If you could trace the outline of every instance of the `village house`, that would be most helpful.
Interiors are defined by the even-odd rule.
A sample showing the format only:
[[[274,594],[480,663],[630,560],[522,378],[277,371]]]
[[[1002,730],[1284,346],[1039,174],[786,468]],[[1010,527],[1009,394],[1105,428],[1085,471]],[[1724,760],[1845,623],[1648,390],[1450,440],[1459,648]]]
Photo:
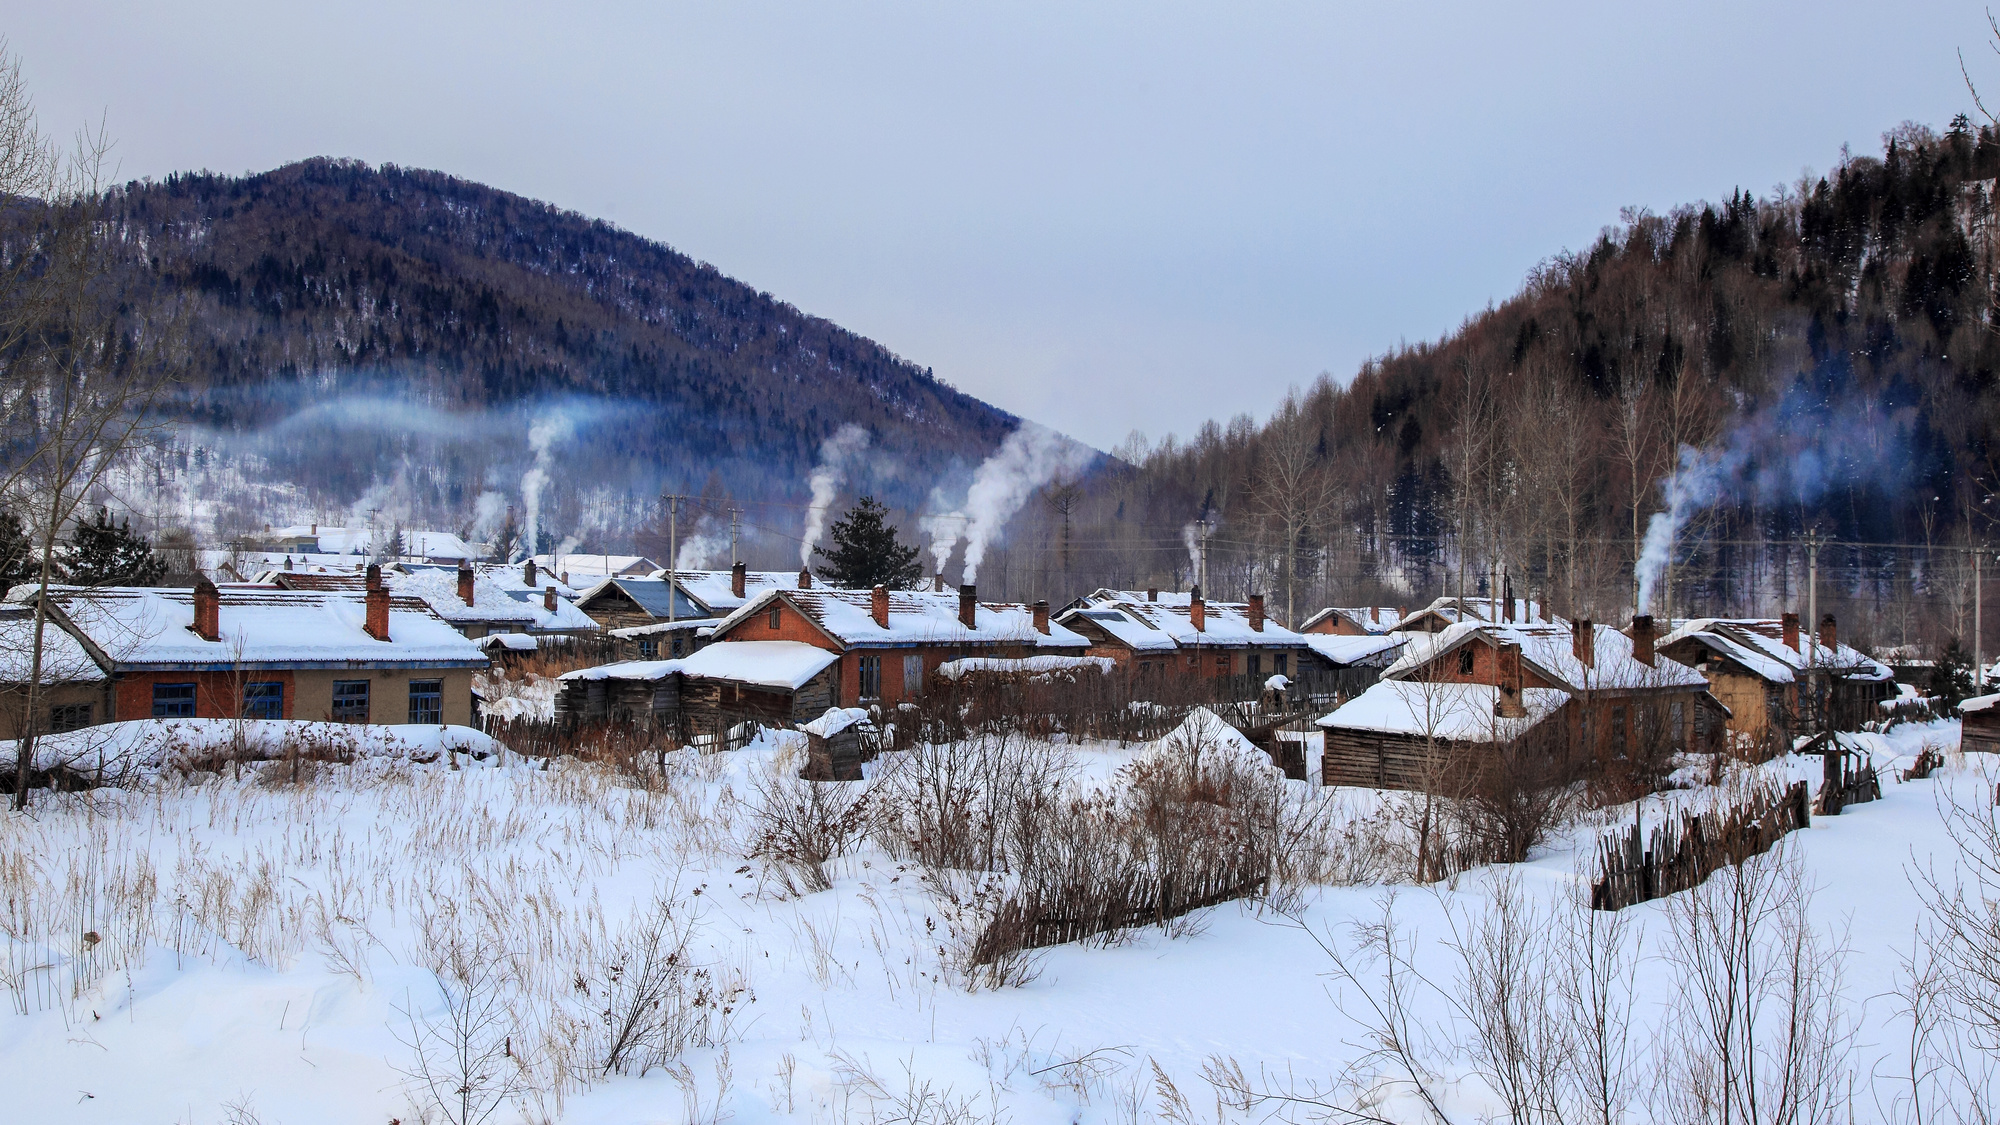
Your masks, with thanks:
[[[111,714],[110,676],[60,624],[52,620],[45,624],[39,690],[36,701],[37,729],[44,732],[58,732],[95,725]],[[13,600],[0,606],[0,739],[17,739],[28,729],[28,686],[33,670],[34,616],[32,606]]]
[[[643,659],[674,658],[689,654],[706,645],[720,619],[768,590],[810,588],[813,582],[810,571],[749,571],[740,561],[729,570],[664,570],[643,579],[606,580],[579,601],[585,610],[601,621],[620,644],[621,652]],[[671,612],[667,612],[667,589],[673,592]]]
[[[1406,611],[1399,607],[1365,607],[1353,608],[1329,607],[1316,612],[1298,627],[1298,632],[1309,635],[1380,636],[1399,631]]]
[[[1893,670],[1838,641],[1834,616],[1824,615],[1817,637],[1803,634],[1797,614],[1787,613],[1776,619],[1696,619],[1685,622],[1660,640],[1659,653],[1706,676],[1712,694],[1730,710],[1729,731],[1742,749],[1764,758],[1791,750],[1798,738],[1828,730],[1852,731],[1878,716],[1878,702],[1896,696]]]
[[[1072,603],[1056,619],[1088,640],[1087,655],[1109,657],[1126,671],[1142,676],[1178,674],[1204,678],[1241,677],[1252,699],[1272,675],[1300,676],[1309,649],[1304,636],[1267,619],[1263,594],[1253,594],[1243,603],[1208,602],[1197,587],[1185,594],[1101,589]]]
[[[1959,707],[1961,718],[1961,750],[1965,752],[2000,753],[2000,694],[1989,694],[1964,700]]]
[[[581,588],[608,577],[647,577],[662,570],[659,564],[644,556],[569,553],[551,554],[532,554],[531,559],[540,570],[556,577],[565,584]]]
[[[559,722],[610,721],[648,725],[675,724],[677,737],[717,735],[745,722],[789,728],[816,719],[836,704],[838,652],[794,641],[776,640],[714,645],[679,660],[629,661],[572,671],[560,677],[556,706]]]
[[[978,602],[973,586],[963,586],[956,594],[933,591],[861,591],[814,588],[767,590],[732,613],[713,629],[713,643],[703,654],[729,643],[784,640],[807,644],[839,655],[832,667],[837,706],[850,707],[871,704],[891,707],[922,695],[931,676],[946,662],[977,656],[1013,658],[1042,654],[1082,655],[1089,641],[1050,619],[1046,602],[1030,605]]]
[[[470,640],[505,634],[580,636],[597,633],[601,627],[577,606],[559,594],[559,588],[552,580],[537,592],[527,585],[525,576],[513,568],[438,567],[418,564],[397,564],[377,571],[393,596],[418,598]],[[277,569],[261,573],[257,582],[279,589],[357,594],[365,591],[368,579],[360,573],[326,573]]]
[[[1397,625],[1398,632],[1440,633],[1458,624],[1525,625],[1540,626],[1562,624],[1549,610],[1545,602],[1513,597],[1509,588],[1501,598],[1442,596],[1426,607],[1408,615]]]
[[[1453,731],[1447,742],[1509,742],[1559,713],[1561,728],[1551,734],[1585,762],[1658,761],[1672,752],[1720,748],[1720,729],[1728,711],[1709,694],[1703,676],[1655,653],[1651,618],[1635,618],[1632,636],[1582,620],[1573,629],[1547,624],[1508,626],[1466,620],[1439,633],[1413,636],[1401,656],[1382,673],[1382,681],[1318,722],[1327,733],[1322,775],[1326,783],[1412,787],[1424,780],[1415,768],[1435,761],[1439,726]],[[1492,730],[1486,738],[1469,737],[1483,723]],[[1474,685],[1482,691],[1441,690],[1449,685]]]
[[[63,719],[78,725],[151,717],[312,719],[356,722],[469,724],[472,720],[471,676],[489,663],[480,650],[417,598],[394,596],[376,580],[357,594],[241,588],[224,591],[204,580],[193,589],[52,587],[48,595],[49,615],[107,676],[101,709]]]
[[[478,558],[478,552],[457,535],[433,530],[402,529],[402,551],[395,553],[389,540],[395,531],[376,528],[352,528],[329,525],[310,524],[280,528],[259,537],[271,550],[293,555],[316,555],[378,557],[386,561],[414,561],[453,565],[471,562]]]

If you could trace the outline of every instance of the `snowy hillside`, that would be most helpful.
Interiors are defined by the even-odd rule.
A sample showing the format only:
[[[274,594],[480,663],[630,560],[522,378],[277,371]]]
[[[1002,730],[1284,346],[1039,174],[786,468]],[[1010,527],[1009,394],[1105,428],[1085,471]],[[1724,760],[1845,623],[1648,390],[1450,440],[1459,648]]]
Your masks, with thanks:
[[[0,817],[0,1073],[11,1075],[8,1120],[315,1123],[457,1119],[459,1088],[495,1122],[1123,1122],[1312,1116],[1309,1106],[1225,1097],[1233,1073],[1258,1092],[1328,1090],[1346,1072],[1385,1119],[1432,1119],[1391,1058],[1370,1052],[1364,988],[1382,996],[1381,961],[1355,956],[1357,923],[1378,923],[1388,902],[1413,963],[1442,993],[1411,983],[1410,1017],[1434,1032],[1418,1048],[1449,1120],[1504,1114],[1504,1103],[1448,1039],[1470,1036],[1445,1002],[1463,966],[1448,944],[1491,923],[1495,889],[1511,885],[1546,935],[1579,918],[1566,907],[1598,830],[1583,824],[1514,870],[1477,869],[1439,887],[1385,887],[1370,842],[1386,798],[1368,791],[1289,791],[1294,799],[1331,803],[1332,865],[1319,878],[1362,880],[1225,905],[1112,942],[1060,946],[1028,961],[1024,984],[967,989],[956,949],[966,911],[940,900],[915,867],[868,841],[827,865],[833,888],[799,895],[796,874],[755,856],[759,814],[803,749],[792,734],[728,755],[670,757],[663,772],[627,774],[580,762],[418,765],[399,757],[288,775],[280,763],[152,789],[41,796],[33,814]],[[1826,950],[1845,946],[1837,1010],[1849,1020],[1855,1119],[1894,1116],[1910,1038],[1895,990],[1922,911],[1910,864],[1955,865],[1939,802],[1954,795],[1985,809],[1994,785],[1981,766],[1955,763],[1929,780],[1902,782],[1885,769],[1883,799],[1815,820],[1784,845],[1814,889],[1808,916]],[[1686,1005],[1664,901],[1624,910],[1634,965],[1629,1120],[1663,1119],[1652,1041]],[[1123,768],[1160,748],[1041,747],[1075,784],[1117,790]],[[1957,744],[1955,724],[1903,729],[1880,746],[1907,761],[1925,743]],[[446,1058],[456,1044],[483,1056],[465,1084]],[[1771,772],[1816,777],[1817,759],[1786,759]],[[1340,983],[1322,943],[1348,955],[1354,978]],[[1630,805],[1598,822],[1631,823]],[[1234,754],[1226,735],[1205,753]]]

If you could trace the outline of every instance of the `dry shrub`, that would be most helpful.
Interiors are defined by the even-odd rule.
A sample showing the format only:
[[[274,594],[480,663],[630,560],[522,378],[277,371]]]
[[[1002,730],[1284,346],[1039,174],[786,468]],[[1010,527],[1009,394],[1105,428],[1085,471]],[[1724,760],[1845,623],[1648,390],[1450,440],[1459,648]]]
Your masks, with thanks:
[[[1548,833],[1565,822],[1579,804],[1579,760],[1572,750],[1565,724],[1547,722],[1521,739],[1499,745],[1482,745],[1462,755],[1462,785],[1456,798],[1448,803],[1448,818],[1455,823],[1457,842],[1470,850],[1476,864],[1523,862]]]
[[[832,889],[827,863],[851,850],[868,828],[869,792],[861,783],[819,782],[801,779],[781,760],[773,760],[770,768],[755,775],[748,803],[749,817],[754,836],[748,853],[778,866],[789,891],[807,893]]]
[[[698,921],[692,910],[679,910],[663,898],[647,913],[635,913],[629,924],[612,938],[590,971],[577,974],[576,990],[591,1005],[599,1025],[599,1069],[605,1074],[645,1073],[653,1067],[670,1065],[688,1049],[718,1045],[731,1037],[734,1012],[748,989],[738,974],[694,962],[689,949]]]

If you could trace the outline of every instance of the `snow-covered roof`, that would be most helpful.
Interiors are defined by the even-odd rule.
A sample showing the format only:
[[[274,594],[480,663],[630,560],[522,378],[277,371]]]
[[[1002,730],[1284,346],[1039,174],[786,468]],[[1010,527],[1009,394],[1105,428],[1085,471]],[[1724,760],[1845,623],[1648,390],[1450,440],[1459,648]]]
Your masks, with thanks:
[[[299,540],[316,544],[316,553],[335,555],[368,555],[374,550],[375,537],[379,534],[386,548],[395,529],[350,528],[325,525],[295,525],[270,532],[269,537],[275,540]],[[403,557],[430,559],[469,560],[477,558],[479,553],[458,536],[449,532],[403,529]]]
[[[1521,646],[1523,662],[1551,683],[1575,691],[1665,688],[1706,688],[1707,680],[1699,673],[1670,659],[1656,658],[1652,666],[1636,660],[1631,640],[1609,626],[1593,625],[1593,663],[1587,666],[1574,655],[1574,636],[1568,628],[1550,625],[1515,627],[1464,621],[1436,634],[1409,634],[1409,644],[1402,655],[1382,673],[1386,679],[1408,678],[1446,654],[1479,638],[1496,645],[1507,641]]]
[[[956,680],[971,673],[1012,674],[1042,674],[1086,670],[1094,670],[1108,675],[1115,669],[1116,661],[1107,657],[1038,655],[1024,658],[964,658],[943,663],[938,667],[938,674],[948,679]]]
[[[119,670],[249,667],[273,668],[402,665],[430,667],[485,667],[489,661],[479,648],[416,598],[391,597],[388,615],[389,641],[378,641],[365,631],[366,607],[362,596],[283,590],[224,590],[219,594],[218,640],[207,641],[194,632],[194,591],[185,589],[56,587],[50,599],[83,638]]]
[[[1363,730],[1473,742],[1509,741],[1521,735],[1565,704],[1569,694],[1557,689],[1529,688],[1520,693],[1525,718],[1501,718],[1494,713],[1500,699],[1500,689],[1488,685],[1392,680],[1383,680],[1316,722],[1323,728]]]
[[[625,680],[630,681],[656,681],[679,673],[683,662],[679,660],[654,660],[650,661],[624,661],[574,670],[557,677],[561,681]]]
[[[770,641],[744,640],[712,644],[679,661],[683,673],[691,677],[721,680],[753,685],[797,690],[841,658],[837,653],[801,642],[780,640]]]
[[[48,620],[44,628],[41,678],[43,683],[101,682],[107,676],[75,637],[66,632],[56,620]],[[0,609],[0,683],[26,683],[31,672],[34,619],[32,610],[20,605],[8,605]]]
[[[868,711],[862,708],[836,708],[830,708],[821,717],[799,727],[805,733],[823,738],[831,737],[855,725],[865,725],[871,722]]]
[[[1046,649],[1080,649],[1089,646],[1086,638],[1052,621],[1048,635],[1035,630],[1033,607],[1021,604],[976,602],[973,628],[968,629],[959,619],[959,596],[956,592],[888,591],[888,626],[878,625],[872,615],[872,592],[815,587],[807,590],[769,590],[728,616],[715,630],[716,637],[725,637],[739,623],[764,611],[774,600],[784,600],[838,643],[854,648],[911,645],[1023,644]]]
[[[720,622],[721,618],[686,618],[674,621],[664,621],[651,624],[612,629],[607,632],[611,636],[621,638],[635,638],[681,632],[689,632],[699,635],[711,629]]]
[[[746,571],[743,597],[736,596],[733,591],[732,576],[730,570],[663,570],[652,577],[664,579],[671,578],[684,594],[706,608],[708,616],[720,616],[740,607],[748,601],[769,590],[797,588],[799,575],[794,571]]]
[[[1988,710],[2000,703],[2000,694],[1988,694],[1963,700],[1959,705],[1959,710],[1961,714],[1971,713]]]
[[[1408,643],[1408,635],[1351,635],[1307,633],[1302,635],[1308,647],[1328,662],[1338,665],[1352,665],[1366,661],[1383,660],[1388,655]]]
[[[552,571],[559,579],[566,574],[571,585],[580,585],[579,580],[587,581],[612,576],[636,577],[650,575],[661,569],[657,563],[644,556],[593,554],[537,554],[532,557],[539,568]]]
[[[591,584],[577,600],[578,606],[587,608],[614,591],[628,597],[643,611],[661,620],[684,618],[709,618],[714,616],[663,578],[615,576],[601,579]]]
[[[527,584],[523,564],[480,563],[473,567],[480,575],[517,598],[529,597],[540,600],[546,588],[553,586],[559,598],[573,600],[581,595],[581,589],[559,582],[559,576],[537,569],[534,586]]]
[[[538,649],[538,639],[532,635],[521,633],[492,634],[480,639],[476,642],[481,649],[501,648],[514,652],[532,652]]]
[[[1300,632],[1309,633],[1321,622],[1337,617],[1368,633],[1383,634],[1395,631],[1399,628],[1403,615],[1397,607],[1330,607],[1321,610],[1306,619],[1299,627]]]
[[[1509,604],[1509,599],[1485,597],[1459,597],[1448,595],[1439,598],[1423,609],[1410,614],[1397,628],[1405,630],[1421,628],[1419,619],[1432,615],[1444,624],[1479,623],[1525,626],[1560,624],[1548,615],[1546,603],[1522,598],[1511,599],[1512,621],[1505,621]]]
[[[1803,652],[1784,643],[1784,627],[1781,619],[1742,619],[1703,618],[1686,621],[1657,642],[1661,648],[1692,637],[1704,645],[1737,661],[1762,678],[1777,683],[1792,683],[1799,672],[1822,669],[1845,679],[1873,682],[1888,682],[1894,680],[1894,670],[1846,645],[1823,646],[1814,632],[1801,628],[1798,635]]]
[[[1125,646],[1142,651],[1191,647],[1305,647],[1305,637],[1266,618],[1261,630],[1251,628],[1248,603],[1204,602],[1203,628],[1195,629],[1190,596],[1160,594],[1160,600],[1147,600],[1143,592],[1134,597],[1130,591],[1098,590],[1061,615],[1066,620],[1078,615],[1098,626]]]
[[[389,568],[383,571],[383,581],[393,595],[421,597],[440,617],[453,622],[507,622],[533,626],[541,615],[541,609],[513,598],[505,587],[475,570],[473,574],[473,602],[469,606],[459,595],[458,575],[456,569],[423,567],[404,570]]]

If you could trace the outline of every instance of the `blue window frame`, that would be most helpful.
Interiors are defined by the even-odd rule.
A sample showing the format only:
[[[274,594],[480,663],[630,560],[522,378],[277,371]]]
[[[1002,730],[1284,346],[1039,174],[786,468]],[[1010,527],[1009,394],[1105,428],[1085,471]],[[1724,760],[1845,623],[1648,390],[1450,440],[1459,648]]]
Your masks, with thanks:
[[[408,722],[412,724],[442,724],[442,680],[411,680],[409,687],[409,703]]]
[[[283,719],[283,700],[284,686],[282,682],[250,682],[244,686],[243,717],[254,719]]]
[[[153,703],[152,716],[158,718],[191,718],[196,716],[196,685],[192,683],[154,683],[153,688]]]

